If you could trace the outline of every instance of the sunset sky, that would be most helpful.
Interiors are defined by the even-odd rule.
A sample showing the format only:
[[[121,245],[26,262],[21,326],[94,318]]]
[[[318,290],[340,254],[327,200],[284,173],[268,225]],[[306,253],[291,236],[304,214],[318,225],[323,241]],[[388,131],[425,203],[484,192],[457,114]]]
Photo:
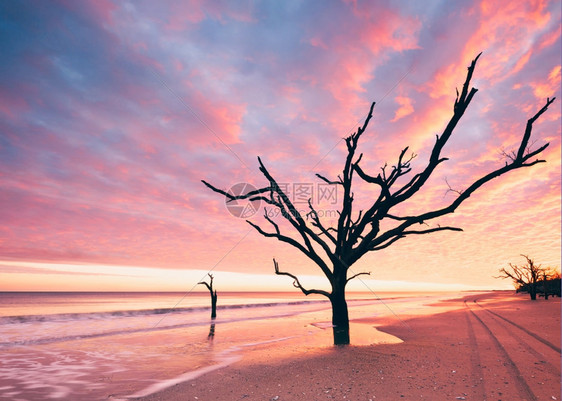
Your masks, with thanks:
[[[359,145],[364,170],[376,175],[385,163],[392,166],[405,146],[418,155],[412,162],[413,174],[424,168],[433,143],[451,116],[457,88],[461,89],[469,62],[482,50],[472,83],[479,91],[443,153],[447,158],[423,190],[404,209],[413,215],[451,202],[457,194],[446,189],[462,190],[482,175],[506,163],[502,152],[516,150],[526,123],[553,95],[558,99],[535,125],[531,142],[535,148],[549,141],[544,163],[509,173],[484,186],[453,214],[434,223],[461,226],[465,232],[445,232],[405,239],[386,249],[368,255],[351,269],[372,272],[371,277],[350,287],[356,290],[467,289],[512,288],[510,282],[492,278],[509,263],[522,263],[524,253],[545,266],[561,266],[561,40],[561,1],[202,1],[100,1],[4,1],[0,5],[0,291],[27,290],[103,291],[166,290],[188,291],[212,269],[218,290],[292,290],[291,279],[273,275],[273,256],[283,269],[302,275],[305,286],[326,285],[316,266],[288,245],[263,237],[228,210],[222,197],[202,186],[201,178],[225,190],[235,184],[268,185],[258,170],[257,155],[298,204],[298,189],[313,190],[313,200],[329,224],[337,207],[329,198],[320,202],[317,173],[335,178],[343,168],[345,145],[342,138],[352,133],[364,119],[372,101],[377,101],[373,118]],[[355,194],[359,204],[367,204],[375,192],[358,184]],[[250,220],[269,230],[260,210]]]

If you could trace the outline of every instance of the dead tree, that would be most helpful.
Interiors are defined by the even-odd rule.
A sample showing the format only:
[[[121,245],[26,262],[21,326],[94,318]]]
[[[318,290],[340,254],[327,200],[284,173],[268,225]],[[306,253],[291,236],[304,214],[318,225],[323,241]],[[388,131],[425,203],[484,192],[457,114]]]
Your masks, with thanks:
[[[211,319],[215,319],[216,317],[217,296],[217,292],[213,288],[213,278],[214,278],[212,274],[208,273],[208,275],[210,278],[210,283],[203,281],[197,284],[204,285],[208,288],[211,296]]]
[[[301,215],[258,156],[259,169],[269,184],[237,196],[203,181],[208,188],[223,195],[230,201],[246,199],[252,201],[261,200],[271,207],[277,208],[290,230],[294,230],[292,235],[284,234],[285,226],[281,226],[270,217],[266,206],[264,218],[271,227],[269,231],[248,220],[246,221],[262,235],[287,243],[300,251],[313,261],[328,279],[331,287],[330,291],[319,289],[308,289],[303,286],[296,275],[281,270],[274,258],[275,274],[292,277],[293,285],[305,294],[321,294],[331,301],[334,344],[346,344],[350,343],[348,311],[345,294],[346,285],[354,278],[369,273],[365,272],[355,273],[349,268],[367,253],[382,250],[405,238],[442,231],[463,231],[457,227],[435,225],[430,227],[427,222],[453,212],[479,188],[493,179],[515,169],[532,166],[545,160],[532,159],[547,148],[547,143],[532,151],[529,144],[533,124],[547,109],[554,99],[547,99],[546,103],[534,116],[529,119],[518,148],[511,159],[507,159],[504,165],[478,179],[463,191],[455,191],[459,195],[447,206],[425,212],[408,214],[393,212],[393,208],[411,199],[427,182],[438,166],[449,159],[441,153],[478,89],[470,88],[470,83],[479,55],[471,63],[461,92],[457,92],[451,117],[442,134],[437,136],[430,156],[426,166],[404,183],[405,178],[411,171],[411,161],[415,158],[415,154],[408,155],[408,146],[401,151],[395,165],[390,169],[384,166],[378,174],[371,175],[359,167],[363,154],[356,154],[359,141],[371,120],[375,102],[371,105],[370,110],[362,126],[358,127],[357,131],[345,139],[347,154],[341,175],[334,180],[316,173],[319,179],[328,184],[342,187],[343,193],[336,226],[326,226],[309,199],[307,215]],[[355,174],[364,181],[378,187],[379,193],[369,207],[358,211],[354,209],[355,195],[352,190],[352,184]],[[411,201],[412,210],[416,211],[416,202]]]
[[[531,300],[536,300],[537,292],[537,285],[542,278],[546,289],[546,280],[550,273],[550,268],[542,268],[541,265],[536,265],[532,259],[525,255],[521,255],[526,259],[527,263],[520,266],[509,263],[510,271],[505,268],[500,269],[500,275],[495,278],[508,278],[512,279],[518,290],[528,291],[530,295]]]

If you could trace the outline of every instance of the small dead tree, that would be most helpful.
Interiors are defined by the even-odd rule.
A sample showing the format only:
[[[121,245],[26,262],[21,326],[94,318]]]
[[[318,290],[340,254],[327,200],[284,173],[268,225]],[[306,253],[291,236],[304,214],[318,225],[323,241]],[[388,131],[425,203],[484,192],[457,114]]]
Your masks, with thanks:
[[[271,230],[266,230],[251,221],[245,220],[262,235],[287,243],[300,251],[316,264],[327,278],[331,287],[330,291],[319,289],[308,289],[303,286],[296,275],[280,270],[278,263],[274,260],[275,274],[292,277],[293,285],[305,294],[321,294],[331,301],[334,344],[346,344],[350,343],[349,330],[349,319],[345,293],[346,286],[351,280],[368,272],[350,272],[350,267],[367,253],[382,250],[404,238],[444,231],[462,231],[462,228],[447,226],[427,226],[427,222],[453,212],[478,189],[489,181],[510,171],[544,162],[544,160],[532,159],[547,148],[548,142],[532,151],[529,144],[533,124],[547,109],[554,99],[547,99],[546,104],[528,121],[517,151],[502,166],[478,179],[463,191],[457,191],[458,195],[449,205],[424,212],[417,212],[415,200],[409,203],[414,212],[410,214],[392,212],[393,208],[411,199],[427,182],[438,166],[449,159],[441,155],[443,149],[477,91],[470,83],[479,55],[471,63],[461,92],[457,92],[451,117],[442,134],[437,136],[427,165],[408,180],[404,177],[412,171],[411,162],[416,155],[407,156],[408,146],[402,150],[395,165],[390,169],[383,167],[380,173],[371,176],[359,167],[363,154],[356,154],[359,141],[371,119],[375,103],[372,104],[363,125],[354,133],[345,139],[347,154],[341,175],[333,180],[316,173],[319,179],[328,184],[341,187],[343,191],[336,227],[326,226],[309,199],[307,215],[301,215],[258,156],[259,169],[269,184],[258,189],[235,195],[202,181],[210,189],[225,196],[228,201],[242,200],[261,201],[279,210],[282,217],[294,232],[292,236],[283,233],[280,225],[271,218],[265,208],[264,218],[271,226]],[[352,183],[356,173],[362,180],[375,186],[379,191],[368,208],[361,210],[354,209],[355,195],[352,190]]]
[[[208,275],[210,278],[210,284],[205,281],[200,282],[197,284],[204,285],[208,288],[211,298],[211,318],[214,319],[216,318],[217,295],[217,291],[213,289],[213,280],[214,278],[212,274],[208,273]]]
[[[500,275],[495,278],[509,278],[513,280],[514,284],[518,290],[525,290],[529,292],[531,300],[536,300],[537,292],[537,286],[539,281],[543,280],[546,289],[546,281],[551,273],[551,268],[542,268],[541,265],[536,265],[532,259],[525,255],[521,255],[526,259],[527,263],[519,266],[509,263],[509,269],[504,268],[500,269]]]

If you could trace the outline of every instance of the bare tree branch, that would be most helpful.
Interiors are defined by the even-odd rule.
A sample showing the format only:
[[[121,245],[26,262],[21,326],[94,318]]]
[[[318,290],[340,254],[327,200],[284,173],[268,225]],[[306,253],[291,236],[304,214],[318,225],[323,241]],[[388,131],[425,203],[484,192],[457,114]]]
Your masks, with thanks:
[[[277,262],[274,257],[273,261],[275,269],[275,274],[279,275],[283,275],[291,277],[294,281],[293,282],[293,286],[296,288],[300,289],[305,295],[314,294],[318,294],[323,295],[329,298],[330,298],[331,294],[326,291],[315,289],[308,290],[303,287],[300,282],[298,278],[294,275],[288,272],[283,272],[279,270],[279,267]]]
[[[317,173],[316,176],[327,183],[331,185],[343,185],[343,181],[342,181],[341,177],[338,177],[338,181],[334,181],[330,180],[323,176]]]
[[[449,193],[449,192],[453,192],[457,194],[457,195],[461,195],[462,194],[462,190],[456,190],[452,188],[447,179],[448,178],[445,178],[445,182],[446,182],[448,188],[445,194],[445,195]]]
[[[275,233],[266,232],[259,226],[248,220],[245,221],[263,236],[277,238],[279,241],[287,243],[298,249],[304,254],[311,259],[318,265],[329,280],[333,280],[333,273],[323,259],[319,256],[311,245],[307,247],[291,237],[281,234],[279,227],[274,221],[267,216],[267,210],[264,211],[264,218],[275,228]]]
[[[321,233],[327,236],[334,245],[337,243],[336,238],[331,235],[329,231],[335,231],[335,229],[331,227],[327,229],[323,226],[321,222],[317,212],[313,206],[311,202],[311,199],[308,199],[308,203],[310,210],[310,212],[306,215],[310,217],[312,221],[312,225],[320,229]]]
[[[213,292],[213,278],[214,278],[212,274],[208,273],[208,275],[210,278],[210,283],[208,283],[204,281],[198,283],[198,284],[203,285],[205,285],[212,294]]]
[[[369,243],[364,245],[357,254],[357,257],[362,257],[361,252],[365,252],[365,249],[369,250],[378,249],[379,245],[398,235],[412,225],[440,217],[454,212],[462,202],[469,198],[475,191],[488,182],[512,170],[523,167],[528,167],[544,161],[539,160],[529,163],[524,163],[548,147],[548,143],[535,151],[529,153],[511,163],[508,163],[504,166],[482,177],[476,181],[465,190],[461,192],[457,198],[450,204],[444,208],[424,213],[416,216],[398,217],[387,213],[382,217],[387,217],[404,222],[402,224],[380,235],[376,238],[369,238]],[[535,121],[553,101],[555,99],[549,99],[544,107],[532,118],[528,121]],[[397,204],[403,202],[402,198],[392,196],[392,203]],[[532,128],[532,123],[528,128],[529,132]],[[367,236],[363,242],[368,238]]]
[[[437,227],[425,230],[421,230],[417,231],[417,230],[404,231],[403,230],[402,235],[414,235],[427,234],[436,232],[441,231],[455,231],[460,232],[464,231],[460,228],[456,227],[442,226],[444,227]]]
[[[359,276],[364,275],[369,275],[372,273],[370,272],[362,272],[355,274],[348,278],[347,277],[346,283],[347,283],[353,279]]]
[[[524,158],[524,154],[531,136],[532,126],[535,121],[545,112],[555,99],[555,97],[551,98],[553,99],[548,98],[545,106],[541,109],[532,117],[527,121],[526,129],[517,154],[517,160],[521,160]]]
[[[271,191],[271,187],[265,187],[249,192],[245,194],[234,195],[228,192],[229,191],[222,190],[205,181],[206,180],[201,180],[201,182],[213,191],[223,195],[229,199],[230,201],[235,200],[239,200],[248,199],[254,197],[259,194],[269,192]]]

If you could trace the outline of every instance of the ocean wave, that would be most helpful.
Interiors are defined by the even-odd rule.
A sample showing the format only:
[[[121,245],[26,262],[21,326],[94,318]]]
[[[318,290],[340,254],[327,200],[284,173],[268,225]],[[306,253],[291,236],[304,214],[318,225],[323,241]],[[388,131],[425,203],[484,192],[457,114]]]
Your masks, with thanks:
[[[241,321],[260,320],[268,318],[282,318],[292,316],[301,312],[295,310],[280,310],[265,316],[254,316],[248,315],[212,320],[196,321],[172,324],[160,324],[161,321],[154,325],[146,327],[124,328],[120,327],[115,329],[96,332],[83,332],[74,334],[47,336],[36,338],[19,339],[10,341],[0,342],[0,347],[6,347],[39,345],[70,341],[90,339],[104,337],[157,331],[164,330],[169,330],[201,326],[232,323]],[[298,301],[300,302],[272,303],[265,304],[265,307],[280,306],[284,306],[327,303],[329,301]],[[231,305],[223,307],[223,309],[230,309],[253,308],[264,306],[264,304],[249,304],[244,306],[238,305]]]
[[[30,315],[10,316],[0,317],[0,325],[29,323],[40,322],[53,322],[91,320],[101,320],[115,318],[138,317],[156,315],[179,314],[186,314],[209,311],[211,308],[207,306],[198,306],[196,307],[156,308],[152,309],[124,310],[101,312],[73,313]],[[289,306],[308,305],[327,303],[327,300],[303,300],[301,301],[255,303],[243,304],[221,305],[217,306],[217,310],[228,310],[252,308],[269,308]]]
[[[129,329],[121,329],[106,331],[91,333],[82,333],[73,335],[45,337],[10,341],[6,342],[0,342],[0,347],[26,346],[33,345],[40,345],[53,343],[97,338],[111,336],[147,332],[159,330],[165,330],[197,326],[203,323],[186,323],[184,324],[179,324],[173,325],[148,327]]]

